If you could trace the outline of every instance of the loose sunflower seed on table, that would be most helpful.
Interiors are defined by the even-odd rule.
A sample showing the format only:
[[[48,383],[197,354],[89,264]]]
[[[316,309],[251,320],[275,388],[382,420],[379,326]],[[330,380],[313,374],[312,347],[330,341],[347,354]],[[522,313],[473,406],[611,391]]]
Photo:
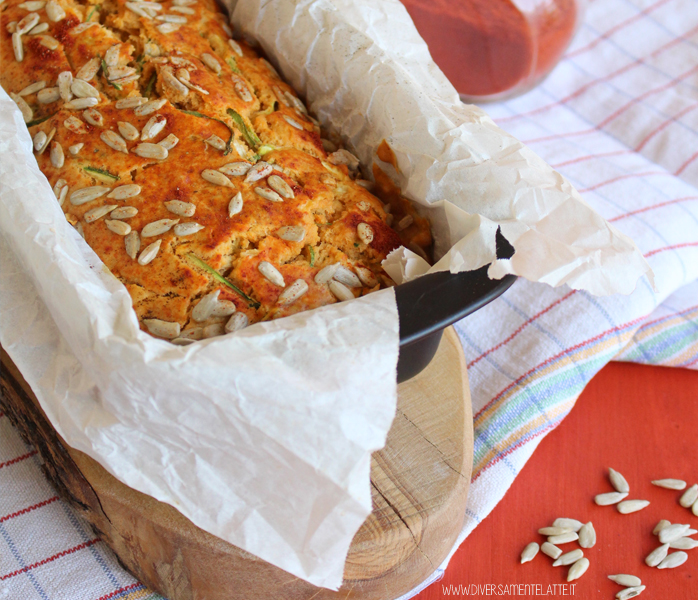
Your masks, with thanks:
[[[617,511],[622,514],[630,514],[641,510],[647,507],[651,502],[644,500],[635,499],[633,500],[626,500],[619,502],[616,506]]]
[[[594,499],[595,503],[600,506],[604,506],[616,504],[620,502],[628,496],[628,493],[613,492],[609,492],[596,495]]]
[[[627,481],[622,474],[615,470],[609,467],[609,479],[612,485],[617,492],[624,493],[629,493],[630,489]]]
[[[586,549],[591,548],[596,544],[596,533],[594,528],[592,522],[588,522],[580,529],[578,533],[579,539],[579,544],[581,547]]]
[[[680,505],[685,508],[691,507],[698,499],[698,484],[694,484],[686,490],[679,500]]]
[[[677,479],[661,479],[659,480],[653,480],[651,483],[655,486],[673,490],[684,490],[687,485],[685,481]]]
[[[523,564],[531,561],[538,554],[540,547],[536,542],[530,542],[524,549],[521,554],[520,563]]]
[[[654,535],[658,535],[660,531],[661,531],[672,524],[667,520],[663,519],[659,521],[655,527],[652,532]]]
[[[579,549],[574,550],[569,552],[562,555],[557,559],[553,563],[552,567],[563,566],[567,566],[576,562],[584,556],[583,551]]]
[[[540,535],[549,536],[560,535],[568,533],[573,532],[573,529],[571,528],[548,526],[550,527],[544,527],[537,530]]]
[[[560,548],[551,543],[546,541],[541,546],[541,552],[554,559],[555,560],[561,556],[563,552]]]
[[[688,557],[687,553],[682,551],[678,551],[668,555],[657,565],[657,569],[668,569],[675,568],[682,565],[687,561]]]
[[[628,587],[624,590],[619,591],[616,595],[617,600],[628,600],[636,597],[640,595],[647,587],[641,585],[639,586]]]
[[[671,549],[688,550],[695,549],[698,545],[698,540],[688,537],[682,537],[669,543]]]
[[[673,524],[665,527],[659,531],[658,536],[661,543],[664,544],[674,541],[686,535],[690,528],[689,524]]]
[[[654,550],[645,558],[645,563],[650,567],[655,567],[661,563],[667,555],[669,550],[669,544],[665,543]]]
[[[614,575],[609,575],[608,578],[618,584],[627,587],[636,587],[642,585],[641,579],[633,575],[623,574],[618,574]]]
[[[548,536],[548,542],[555,545],[569,543],[578,540],[579,538],[578,534],[574,532],[571,532],[563,534],[554,536]]]
[[[568,583],[578,579],[587,571],[590,565],[590,561],[585,557],[583,557],[573,563],[568,572],[567,581]]]

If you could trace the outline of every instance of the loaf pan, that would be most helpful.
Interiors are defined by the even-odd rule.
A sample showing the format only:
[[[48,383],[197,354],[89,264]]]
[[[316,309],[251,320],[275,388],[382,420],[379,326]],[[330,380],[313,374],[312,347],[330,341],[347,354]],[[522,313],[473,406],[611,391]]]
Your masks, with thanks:
[[[445,328],[476,311],[504,293],[516,280],[515,276],[509,275],[499,280],[489,279],[487,275],[488,266],[484,266],[478,270],[460,273],[440,272],[426,275],[395,287],[400,329],[400,341],[398,365],[398,383],[408,380],[423,370],[434,357]],[[511,258],[514,249],[498,231],[497,236],[497,258]]]

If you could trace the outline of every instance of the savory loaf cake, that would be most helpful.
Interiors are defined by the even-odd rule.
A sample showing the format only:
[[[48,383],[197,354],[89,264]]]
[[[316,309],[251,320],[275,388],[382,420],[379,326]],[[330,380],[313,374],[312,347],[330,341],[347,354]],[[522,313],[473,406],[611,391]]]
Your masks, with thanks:
[[[319,124],[271,65],[247,44],[236,40],[213,0],[26,0],[6,0],[2,6],[1,84],[19,106],[32,137],[36,158],[67,218],[129,292],[142,327],[153,335],[183,343],[240,329],[248,324],[356,297],[391,284],[380,263],[392,249],[404,245],[422,254],[432,244],[428,224],[409,203],[387,188],[382,201],[368,190],[373,184],[360,178],[358,159],[334,142],[322,138]]]

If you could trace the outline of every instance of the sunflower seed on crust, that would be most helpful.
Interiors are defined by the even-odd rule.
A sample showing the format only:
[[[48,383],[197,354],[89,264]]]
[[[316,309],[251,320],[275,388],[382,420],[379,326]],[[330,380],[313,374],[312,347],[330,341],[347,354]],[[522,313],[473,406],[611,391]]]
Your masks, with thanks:
[[[585,556],[572,564],[568,572],[567,581],[568,583],[575,580],[579,579],[588,569],[590,564],[589,560]]]
[[[29,95],[35,94],[46,87],[46,82],[42,80],[33,83],[27,86],[17,93],[21,97]]]
[[[187,339],[193,341],[195,341],[203,339],[203,328],[199,327],[193,327],[183,330],[180,334],[180,338]]]
[[[251,169],[252,165],[246,162],[232,162],[222,166],[217,170],[226,175],[231,176],[240,176],[244,175]]]
[[[218,300],[211,313],[211,317],[217,318],[220,317],[228,317],[236,312],[236,306],[233,301],[223,300]]]
[[[221,323],[213,323],[203,328],[203,335],[204,339],[207,339],[224,335],[225,331],[224,325]]]
[[[414,223],[414,219],[411,215],[407,215],[400,220],[395,228],[398,232],[406,229]]]
[[[539,545],[535,542],[530,542],[524,549],[521,554],[520,563],[523,564],[529,562],[536,556],[540,549]]]
[[[173,339],[178,337],[180,333],[180,324],[175,322],[170,322],[158,319],[143,319],[142,321],[152,335],[166,339]]]
[[[113,210],[110,214],[111,219],[115,219],[120,220],[134,217],[138,212],[138,208],[130,206],[125,207],[120,207]]]
[[[235,215],[240,213],[243,208],[243,200],[242,195],[239,191],[230,201],[228,207],[228,215],[231,219]]]
[[[135,68],[125,66],[121,67],[116,66],[108,67],[108,74],[107,79],[112,82],[120,80],[126,77],[129,77],[137,73]]]
[[[315,275],[314,280],[316,284],[321,285],[329,283],[333,278],[340,266],[340,263],[334,263],[334,264],[325,266]]]
[[[69,153],[73,156],[77,156],[84,145],[84,143],[80,143],[72,145],[68,148]]]
[[[69,32],[72,36],[78,35],[90,28],[98,24],[94,22],[83,22],[70,29]]]
[[[159,33],[165,35],[173,32],[178,30],[181,26],[180,24],[172,23],[162,23],[156,27]]]
[[[71,116],[64,120],[63,124],[65,128],[72,132],[76,134],[87,134],[87,128],[84,122],[75,116]]]
[[[342,283],[333,279],[329,283],[329,290],[335,297],[339,301],[345,301],[354,299],[355,297],[352,291]]]
[[[276,231],[277,236],[281,239],[286,241],[297,242],[301,242],[305,237],[306,232],[304,228],[300,226],[283,226]]]
[[[616,504],[621,501],[628,496],[628,493],[612,492],[607,493],[599,494],[594,498],[595,503],[600,506],[604,506]]]
[[[541,552],[554,559],[555,560],[562,555],[562,550],[558,548],[554,545],[548,542],[544,542],[541,546]]]
[[[137,140],[140,134],[138,130],[135,126],[128,122],[118,121],[117,125],[120,135],[125,139],[129,141]]]
[[[221,66],[219,62],[212,54],[208,53],[203,53],[200,58],[203,63],[216,74],[219,74],[221,71]]]
[[[579,538],[578,534],[574,532],[570,532],[564,534],[553,536],[548,536],[548,542],[555,545],[559,544],[563,544],[575,541]]]
[[[538,532],[541,535],[547,536],[560,535],[572,532],[574,531],[570,528],[558,527],[544,527],[539,529]]]
[[[592,548],[596,543],[596,533],[594,528],[592,522],[588,522],[580,529],[578,533],[579,539],[579,545],[583,548]]]
[[[351,153],[343,148],[332,153],[328,157],[328,161],[332,164],[337,166],[340,165],[345,165],[352,171],[357,169],[359,165],[359,159]]]
[[[627,481],[622,474],[615,470],[609,467],[609,479],[612,485],[617,492],[624,493],[630,493],[629,485]]]
[[[686,535],[690,528],[689,524],[674,524],[666,527],[661,530],[658,535],[659,539],[662,544],[670,543]]]
[[[133,149],[134,154],[144,158],[151,158],[161,160],[167,159],[168,151],[164,146],[152,143],[145,142],[140,144]]]
[[[90,186],[73,191],[70,195],[70,203],[75,206],[78,206],[94,200],[102,196],[111,190],[110,188],[102,186]]]
[[[27,15],[20,20],[17,25],[16,31],[19,35],[23,35],[30,31],[30,30],[37,25],[40,19],[39,15],[34,13]]]
[[[682,507],[687,508],[691,507],[698,499],[698,484],[694,484],[686,490],[679,500],[679,503]]]
[[[131,226],[127,223],[121,220],[115,220],[105,219],[105,224],[108,229],[118,235],[124,236],[128,235],[131,231]]]
[[[305,106],[301,100],[292,94],[288,91],[285,91],[284,94],[286,99],[290,106],[292,106],[297,110],[304,114],[307,114],[307,110]]]
[[[300,130],[304,130],[304,127],[294,119],[286,115],[282,115],[283,119],[290,125],[295,128]]]
[[[234,40],[229,38],[228,43],[232,49],[237,55],[241,57],[243,56],[243,52],[241,46]]]
[[[374,238],[374,233],[372,228],[366,223],[360,223],[357,227],[357,233],[360,241],[367,245],[370,245]]]
[[[149,102],[146,98],[139,96],[130,97],[118,100],[115,104],[116,109],[121,109],[136,108],[143,105],[147,104]]]
[[[270,201],[278,203],[283,202],[283,198],[277,193],[271,189],[259,187],[255,187],[255,192],[260,196]]]
[[[84,119],[90,124],[97,127],[103,127],[104,123],[103,115],[97,110],[93,108],[87,108],[82,114]]]
[[[626,500],[616,504],[616,508],[619,513],[624,514],[628,514],[636,512],[643,509],[648,506],[651,502],[644,500]]]
[[[126,8],[131,11],[137,15],[149,20],[152,20],[153,16],[152,12],[147,11],[148,7],[145,3],[135,2],[125,2]]]
[[[583,551],[579,549],[574,550],[569,552],[562,555],[557,559],[553,563],[552,567],[562,566],[566,566],[574,563],[580,559],[584,557]]]
[[[202,178],[212,184],[225,187],[233,187],[231,181],[224,174],[217,170],[209,169],[205,169],[201,174]]]
[[[359,278],[363,285],[367,287],[372,288],[378,285],[378,281],[371,270],[365,267],[355,266],[354,268]]]
[[[268,185],[283,198],[290,199],[294,198],[295,195],[292,188],[290,186],[285,180],[276,174],[273,174],[268,177],[267,182]]]
[[[212,135],[205,140],[204,139],[205,143],[216,149],[220,151],[225,151],[226,147],[226,144],[223,139],[216,135]]]
[[[90,84],[86,81],[79,79],[75,78],[71,84],[71,91],[76,97],[81,98],[91,97],[94,98],[99,98],[99,92]]]
[[[166,23],[185,24],[188,22],[187,18],[180,15],[176,15],[166,14],[164,15],[160,15],[156,16],[156,20],[158,20]]]
[[[38,152],[39,155],[43,154],[47,147],[48,148],[50,143],[55,135],[56,131],[56,127],[52,127],[47,136],[46,140],[44,144]]]
[[[279,101],[282,104],[287,107],[289,107],[290,106],[288,101],[284,93],[278,86],[274,85],[273,87],[272,85],[272,90]]]
[[[205,226],[195,222],[188,222],[179,224],[174,227],[174,234],[179,237],[183,237],[185,236],[192,235],[205,228]]]
[[[174,134],[170,134],[158,143],[158,144],[166,148],[168,152],[174,148],[178,144],[179,140]]]
[[[196,305],[192,311],[191,316],[194,321],[201,322],[205,321],[209,319],[218,301],[220,290],[218,289],[203,296]]]
[[[84,214],[84,221],[87,223],[91,223],[96,221],[103,217],[117,207],[117,205],[102,205],[89,210]]]
[[[250,183],[258,181],[266,177],[271,174],[273,170],[272,165],[264,161],[260,161],[248,170],[245,179],[245,183]]]
[[[234,88],[239,97],[245,102],[252,102],[254,98],[250,92],[248,87],[245,81],[240,77],[233,73],[231,77],[234,85]]]
[[[19,109],[22,115],[23,119],[25,123],[29,123],[33,118],[33,111],[24,99],[16,94],[10,93],[11,98],[15,102]]]
[[[355,288],[362,287],[362,283],[356,274],[346,267],[342,265],[340,265],[334,274],[333,279],[337,281],[350,288]]]
[[[618,592],[616,595],[617,600],[628,600],[636,597],[640,595],[646,588],[646,586],[639,585],[641,586],[632,586]]]
[[[143,250],[138,257],[138,263],[143,266],[149,264],[157,255],[159,251],[162,239],[158,239],[145,248]]]
[[[55,168],[62,168],[64,164],[65,159],[63,149],[59,142],[52,142],[51,145],[50,155],[50,159],[52,164]]]
[[[45,22],[40,22],[30,30],[27,34],[32,36],[35,35],[42,33],[48,30],[49,28],[49,24]]]
[[[154,115],[147,122],[142,129],[140,138],[142,141],[146,141],[155,138],[167,124],[167,118],[163,115]]]
[[[186,97],[190,89],[185,85],[175,76],[171,67],[161,67],[160,73],[164,85],[169,88],[172,93],[178,96]]]
[[[91,81],[97,74],[101,66],[101,62],[99,58],[95,57],[87,61],[78,71],[75,77],[77,79],[87,82]]]
[[[636,587],[642,585],[640,578],[632,575],[624,574],[618,574],[614,575],[609,575],[608,578],[618,584],[627,587]]]
[[[89,97],[85,98],[78,98],[64,103],[63,108],[67,110],[83,110],[94,106],[98,104],[99,100],[96,98]]]
[[[688,537],[682,537],[669,543],[671,548],[673,549],[688,550],[698,547],[698,540]]]
[[[698,500],[696,500],[693,504],[691,508],[691,510],[694,516],[698,517]]]
[[[671,525],[672,524],[668,520],[662,519],[657,524],[653,530],[653,535],[658,535],[660,531]]]
[[[307,293],[309,287],[306,281],[301,278],[297,279],[281,293],[278,299],[278,304],[283,306],[294,302]]]
[[[118,66],[121,47],[120,42],[109,47],[105,52],[104,56],[104,60],[105,64],[109,67],[113,67]]]
[[[160,219],[149,223],[144,226],[141,231],[141,238],[152,237],[166,233],[175,225],[179,223],[179,219]]]
[[[175,200],[171,200],[164,203],[165,206],[168,211],[183,217],[190,217],[194,215],[196,210],[196,206],[192,203]]]
[[[100,133],[100,138],[106,145],[115,150],[124,153],[128,153],[128,149],[125,140],[119,135],[115,132],[111,130],[105,130]]]
[[[68,71],[63,71],[58,75],[57,80],[57,85],[61,98],[66,102],[70,101],[73,96],[71,88],[73,80],[72,72]]]
[[[11,36],[13,50],[16,62],[22,62],[24,58],[24,50],[22,40],[22,35],[16,31]]]
[[[140,193],[141,189],[139,185],[135,184],[127,184],[116,187],[107,195],[108,198],[112,198],[117,200],[121,200],[136,196]]]
[[[54,196],[55,194],[57,201],[58,199],[59,206],[63,206],[65,199],[69,190],[67,183],[64,179],[58,179],[56,183],[53,188]]]
[[[688,557],[687,553],[682,551],[678,551],[670,554],[661,561],[657,566],[658,569],[666,569],[675,568],[682,565],[687,561]]]
[[[45,88],[41,90],[37,94],[37,101],[41,104],[50,104],[59,100],[60,98],[60,93],[57,87],[52,87],[50,88]]]
[[[195,10],[188,7],[180,6],[171,6],[170,10],[177,13],[189,15],[195,15],[196,11]]]
[[[44,145],[47,141],[47,135],[44,131],[40,131],[35,134],[33,141],[33,146],[35,151],[38,151],[42,149]]]
[[[273,284],[283,288],[286,285],[283,276],[279,270],[273,265],[267,261],[261,261],[258,266],[259,272],[269,281]]]
[[[669,544],[665,543],[654,550],[645,558],[645,563],[650,567],[655,567],[661,563],[667,555],[669,550]]]
[[[39,35],[35,37],[39,40],[40,45],[44,46],[50,50],[56,50],[61,44],[53,37],[49,35]]]
[[[658,480],[654,480],[651,482],[653,485],[667,489],[678,490],[684,490],[687,485],[685,481],[676,479],[662,479]]]
[[[43,9],[46,4],[46,0],[30,0],[25,2],[18,5],[18,7],[28,11],[38,11]]]
[[[236,312],[228,321],[225,326],[225,332],[230,333],[243,329],[247,326],[249,321],[247,316],[244,313]]]
[[[135,107],[134,112],[135,116],[146,116],[162,108],[167,102],[167,98],[159,98],[157,99],[148,101]]]

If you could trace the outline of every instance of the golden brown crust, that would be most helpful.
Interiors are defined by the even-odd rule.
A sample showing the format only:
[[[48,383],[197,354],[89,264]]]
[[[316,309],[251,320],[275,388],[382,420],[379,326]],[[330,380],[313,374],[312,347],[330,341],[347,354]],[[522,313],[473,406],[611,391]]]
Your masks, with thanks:
[[[338,301],[326,284],[313,280],[322,267],[338,263],[363,276],[361,286],[350,288],[355,297],[390,283],[380,266],[387,253],[402,244],[417,241],[423,249],[432,244],[427,223],[391,188],[380,186],[389,207],[355,181],[356,167],[325,151],[320,129],[295,94],[266,61],[243,42],[230,42],[224,18],[212,0],[168,0],[161,2],[114,0],[106,2],[55,0],[33,12],[19,0],[9,0],[3,5],[0,56],[3,65],[0,82],[9,93],[17,94],[32,83],[45,81],[45,91],[27,93],[22,97],[30,108],[29,131],[40,147],[43,133],[49,141],[35,153],[40,167],[61,200],[68,221],[75,225],[112,273],[126,285],[142,323],[155,318],[191,330],[227,322],[230,313],[194,321],[191,313],[203,296],[219,290],[218,302],[229,301],[252,322],[283,316]],[[72,104],[93,92],[64,85],[57,100],[60,73],[70,73],[74,79],[81,71],[98,96],[93,107],[76,109]],[[225,186],[210,182],[204,171],[224,169],[233,162],[258,169],[267,164],[263,177],[249,182],[245,174],[217,172]],[[21,33],[23,59],[18,62],[12,34],[29,14],[38,14],[41,31]],[[130,207],[130,217],[118,219],[106,213],[93,220],[94,210],[104,206]],[[174,200],[194,205],[194,215],[174,214],[165,203]],[[288,303],[281,294],[299,279],[308,289]],[[84,203],[77,201],[82,189],[103,186],[105,194]],[[271,263],[284,278],[284,288],[259,269],[262,262]],[[140,254],[128,251],[124,233],[130,228],[140,238]],[[110,199],[107,194],[125,185],[138,186],[136,196]],[[142,96],[152,102],[161,99],[160,105],[122,106],[117,102]],[[411,214],[413,223],[398,234],[388,222]],[[171,228],[148,237],[146,227],[166,219]],[[202,229],[192,233],[182,232],[173,224],[197,223]],[[303,228],[303,240],[281,233],[283,227]],[[144,250],[159,239],[161,246],[149,263]],[[239,193],[243,203],[240,212],[230,211],[230,202]],[[148,138],[147,128],[154,125],[156,133]],[[65,16],[51,20],[61,8]]]

